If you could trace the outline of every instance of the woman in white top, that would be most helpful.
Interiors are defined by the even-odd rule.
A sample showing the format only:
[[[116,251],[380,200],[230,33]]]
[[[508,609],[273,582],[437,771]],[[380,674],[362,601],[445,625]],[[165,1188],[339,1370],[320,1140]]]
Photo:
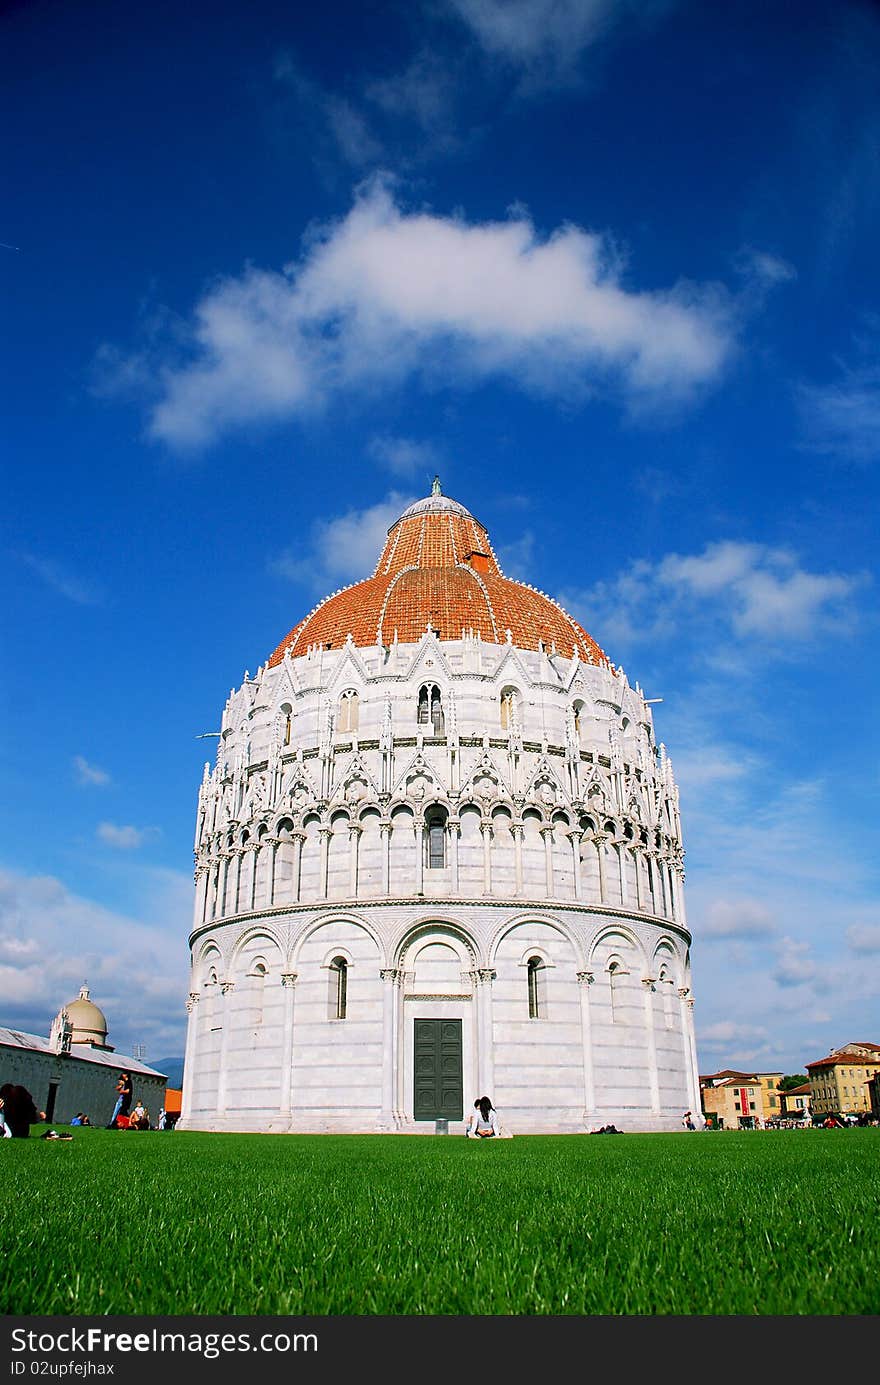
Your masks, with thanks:
[[[466,1130],[467,1136],[471,1138],[482,1138],[497,1137],[500,1133],[500,1127],[497,1114],[488,1097],[484,1095],[474,1103],[474,1109],[469,1118]]]

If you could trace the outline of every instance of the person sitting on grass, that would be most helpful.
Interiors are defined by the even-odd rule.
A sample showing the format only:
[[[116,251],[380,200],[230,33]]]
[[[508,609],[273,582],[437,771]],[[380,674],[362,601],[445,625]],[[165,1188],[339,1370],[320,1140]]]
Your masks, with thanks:
[[[13,1137],[28,1138],[30,1133],[30,1125],[46,1121],[46,1112],[37,1110],[30,1092],[21,1085],[6,1083],[0,1089],[0,1098],[3,1102],[3,1112],[5,1124]]]
[[[137,1130],[149,1130],[150,1125],[148,1112],[140,1100],[139,1100],[132,1113],[130,1120],[129,1128]]]
[[[474,1109],[469,1119],[466,1134],[471,1138],[484,1138],[497,1137],[499,1133],[499,1124],[497,1114],[490,1100],[486,1095],[474,1102]]]

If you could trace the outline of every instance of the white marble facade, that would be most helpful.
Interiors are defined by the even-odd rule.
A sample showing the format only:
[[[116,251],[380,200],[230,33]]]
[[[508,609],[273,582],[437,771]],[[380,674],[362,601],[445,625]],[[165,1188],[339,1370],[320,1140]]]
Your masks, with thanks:
[[[555,650],[487,642],[466,631],[452,641],[427,630],[418,642],[308,648],[246,678],[225,704],[215,766],[206,765],[198,803],[195,906],[182,1129],[278,1131],[435,1131],[433,1120],[415,1118],[414,1021],[447,1020],[459,1023],[463,1115],[486,1092],[515,1132],[579,1132],[612,1122],[624,1131],[678,1129],[683,1109],[700,1109],[678,799],[669,758],[654,742],[650,707],[622,671]]]

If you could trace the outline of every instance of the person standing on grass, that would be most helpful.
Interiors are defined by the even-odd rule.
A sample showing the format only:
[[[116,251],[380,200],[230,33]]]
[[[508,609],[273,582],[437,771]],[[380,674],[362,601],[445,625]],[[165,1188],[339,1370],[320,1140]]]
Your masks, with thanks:
[[[131,1077],[128,1072],[121,1072],[116,1086],[117,1100],[109,1123],[108,1128],[115,1128],[117,1117],[121,1115],[127,1117],[129,1113],[133,1094]]]

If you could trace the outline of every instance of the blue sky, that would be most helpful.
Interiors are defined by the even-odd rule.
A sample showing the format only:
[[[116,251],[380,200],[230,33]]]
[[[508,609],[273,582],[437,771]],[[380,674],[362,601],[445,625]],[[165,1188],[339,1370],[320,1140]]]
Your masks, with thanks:
[[[445,489],[487,524],[506,571],[559,597],[649,697],[681,785],[700,1066],[795,1070],[849,1039],[880,1041],[876,543],[880,406],[880,305],[876,269],[880,179],[880,18],[870,4],[632,3],[616,0],[417,0],[301,7],[278,3],[124,6],[31,1],[6,6],[0,24],[3,196],[0,255],[3,369],[2,852],[0,856],[0,1020],[40,1034],[87,978],[119,1049],[141,1042],[153,1060],[183,1051],[196,789],[226,695],[323,593],[369,573],[388,523],[440,473]]]

